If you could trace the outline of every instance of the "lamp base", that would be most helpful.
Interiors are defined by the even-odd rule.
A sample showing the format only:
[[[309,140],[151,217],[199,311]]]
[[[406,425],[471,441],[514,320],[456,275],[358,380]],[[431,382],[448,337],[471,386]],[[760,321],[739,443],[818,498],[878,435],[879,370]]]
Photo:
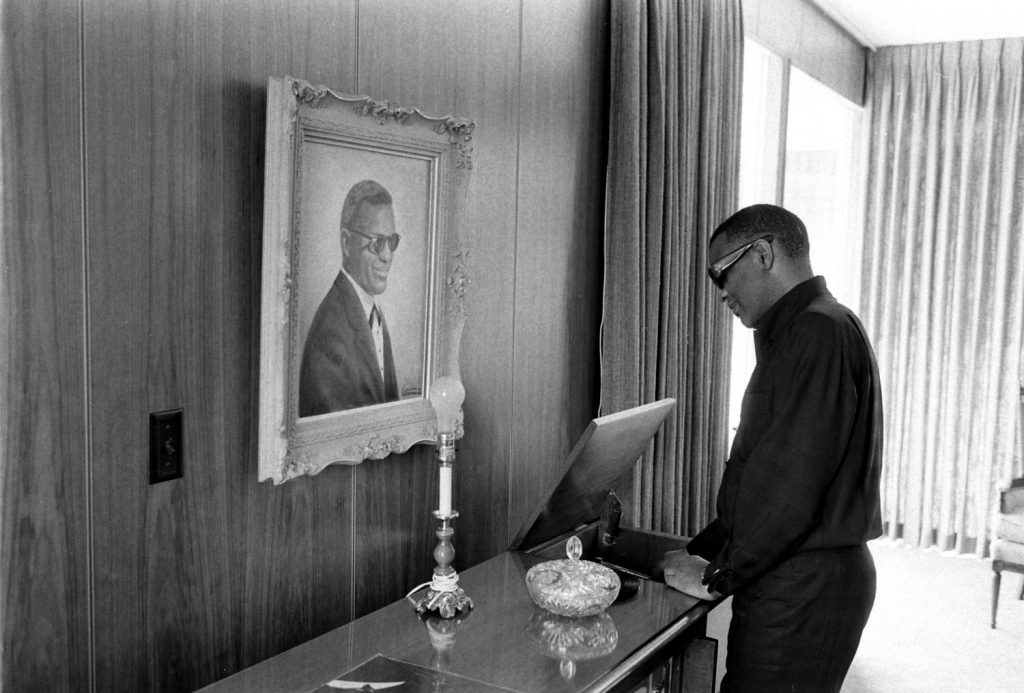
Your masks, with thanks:
[[[427,611],[437,611],[442,618],[451,618],[466,607],[473,608],[473,601],[462,588],[457,587],[453,590],[443,591],[430,588],[424,597],[416,603],[416,611],[422,614]]]
[[[427,611],[436,611],[444,618],[450,618],[466,607],[473,607],[472,601],[463,589],[458,586],[459,577],[457,571],[450,566],[455,554],[452,539],[455,531],[451,522],[460,515],[457,510],[448,509],[434,511],[434,516],[440,520],[440,525],[434,534],[439,538],[433,554],[437,564],[434,570],[432,580],[429,584],[430,588],[424,598],[415,603],[416,610],[421,614]]]

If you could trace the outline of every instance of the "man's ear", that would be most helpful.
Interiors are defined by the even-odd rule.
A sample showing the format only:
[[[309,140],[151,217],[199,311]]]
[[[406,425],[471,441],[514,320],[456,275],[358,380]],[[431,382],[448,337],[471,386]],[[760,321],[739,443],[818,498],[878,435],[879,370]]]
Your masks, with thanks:
[[[758,263],[766,270],[770,270],[774,264],[774,248],[772,244],[763,239],[756,242],[754,250]]]
[[[349,254],[348,248],[351,242],[351,238],[352,234],[346,229],[343,226],[340,231],[340,245],[343,258],[347,258]]]

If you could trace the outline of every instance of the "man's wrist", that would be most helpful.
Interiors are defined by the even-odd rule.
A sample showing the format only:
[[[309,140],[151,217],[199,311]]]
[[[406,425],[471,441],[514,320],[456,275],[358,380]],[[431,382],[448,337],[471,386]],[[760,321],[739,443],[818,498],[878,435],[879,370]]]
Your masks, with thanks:
[[[701,584],[707,588],[709,592],[720,592],[719,588],[722,581],[725,576],[726,570],[717,560],[707,565],[701,577]]]

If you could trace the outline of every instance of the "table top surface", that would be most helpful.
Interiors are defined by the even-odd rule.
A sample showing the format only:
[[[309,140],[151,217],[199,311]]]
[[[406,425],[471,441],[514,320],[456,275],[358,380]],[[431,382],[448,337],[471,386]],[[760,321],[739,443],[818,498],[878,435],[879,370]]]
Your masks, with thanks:
[[[659,582],[643,580],[636,595],[609,607],[603,616],[575,621],[554,616],[534,605],[526,589],[525,576],[528,568],[546,559],[511,550],[461,573],[459,583],[473,601],[474,607],[447,621],[435,615],[421,617],[405,598],[202,689],[205,693],[310,692],[325,689],[327,682],[338,679],[378,655],[443,674],[483,682],[497,688],[523,693],[589,690],[609,678],[610,673],[625,668],[654,644],[681,632],[703,617],[714,604],[691,598]],[[557,648],[565,647],[571,634],[592,646],[560,659]],[[586,640],[588,631],[600,637]]]

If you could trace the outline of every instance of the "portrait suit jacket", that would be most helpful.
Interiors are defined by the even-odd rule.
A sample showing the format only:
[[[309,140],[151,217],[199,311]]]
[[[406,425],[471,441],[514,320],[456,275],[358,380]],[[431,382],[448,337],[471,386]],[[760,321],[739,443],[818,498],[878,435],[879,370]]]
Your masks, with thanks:
[[[381,375],[372,334],[365,311],[355,290],[341,271],[321,303],[314,317],[305,343],[300,371],[299,396],[299,416],[304,417],[366,406],[398,399],[398,389],[390,338],[386,323],[382,318],[384,360],[384,379]]]

